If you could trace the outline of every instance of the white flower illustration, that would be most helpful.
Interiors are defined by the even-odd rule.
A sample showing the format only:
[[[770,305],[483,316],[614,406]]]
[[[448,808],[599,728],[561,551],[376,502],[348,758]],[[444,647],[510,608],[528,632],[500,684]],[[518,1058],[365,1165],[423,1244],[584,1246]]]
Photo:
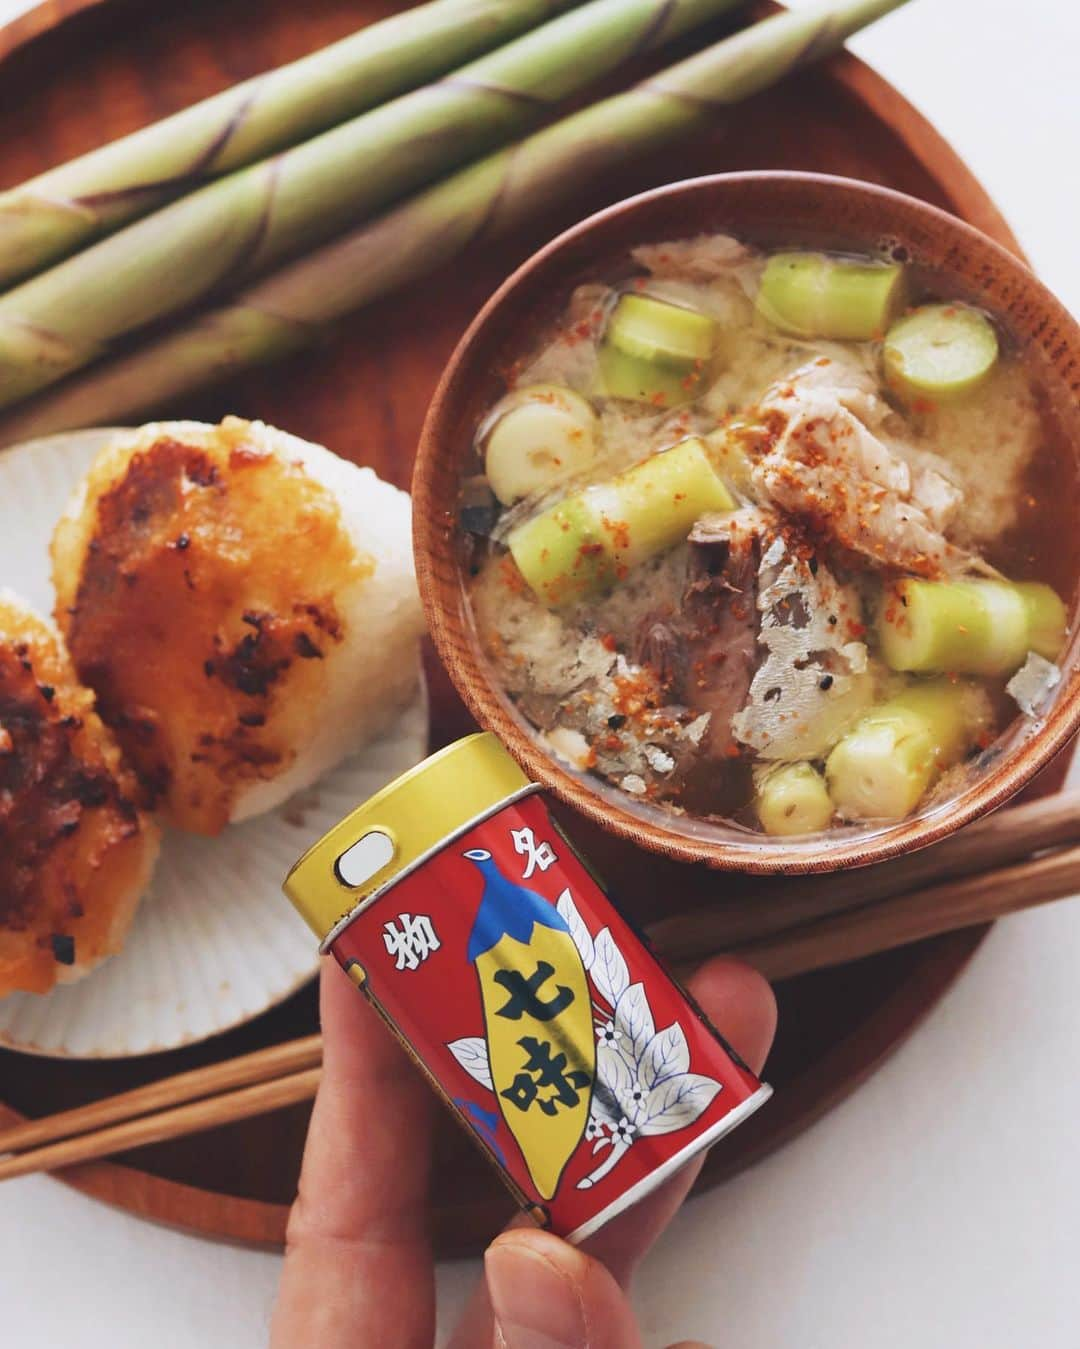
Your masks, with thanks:
[[[636,1132],[635,1126],[624,1116],[615,1124],[609,1126],[615,1142],[622,1144],[627,1147],[633,1143]]]
[[[586,1141],[604,1140],[604,1122],[591,1114],[586,1126],[585,1135]]]
[[[602,1043],[613,1045],[617,1044],[622,1038],[621,1033],[615,1026],[611,1020],[597,1024],[596,1031],[597,1039]]]
[[[647,1109],[649,1093],[640,1081],[634,1081],[629,1091],[622,1094],[622,1103],[627,1114],[631,1120],[637,1121]]]
[[[690,1071],[690,1053],[683,1030],[678,1021],[657,1030],[643,983],[631,983],[629,969],[608,927],[591,936],[568,891],[564,890],[557,905],[581,954],[598,999],[612,1009],[609,1019],[602,1011],[596,1027],[597,1045],[596,1074],[587,1136],[594,1144],[593,1153],[606,1152],[600,1164],[577,1184],[583,1190],[600,1182],[640,1137],[661,1135],[690,1126],[702,1115],[722,1088],[717,1080]]]

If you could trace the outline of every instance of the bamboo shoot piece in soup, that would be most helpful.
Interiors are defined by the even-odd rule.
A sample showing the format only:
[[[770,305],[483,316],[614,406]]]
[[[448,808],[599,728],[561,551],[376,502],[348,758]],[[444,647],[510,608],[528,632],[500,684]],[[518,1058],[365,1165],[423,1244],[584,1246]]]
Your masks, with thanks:
[[[458,514],[474,621],[499,682],[550,754],[647,806],[787,838],[908,817],[956,792],[995,755],[1016,721],[1045,714],[1060,676],[1079,561],[1076,466],[1032,358],[996,319],[905,258],[822,248],[763,250],[724,235],[644,245],[578,287],[553,322],[527,332],[508,356],[503,389],[479,424]]]

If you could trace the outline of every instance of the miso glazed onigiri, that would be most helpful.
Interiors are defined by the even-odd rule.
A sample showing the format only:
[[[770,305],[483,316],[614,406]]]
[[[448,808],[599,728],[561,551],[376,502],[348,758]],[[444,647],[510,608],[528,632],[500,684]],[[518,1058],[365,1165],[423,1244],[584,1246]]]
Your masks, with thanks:
[[[421,620],[413,573],[408,495],[327,450],[257,422],[228,418],[216,427],[193,422],[156,423],[119,435],[100,452],[55,530],[52,549],[57,618],[80,678],[96,693],[101,716],[113,731],[142,782],[144,802],[180,828],[207,834],[279,804],[387,726],[415,693]]]
[[[0,589],[0,998],[14,991],[46,992],[56,984],[80,978],[121,947],[157,858],[159,834],[156,824],[137,808],[138,785],[112,735],[94,711],[94,695],[79,683],[54,628],[11,593]]]
[[[1019,716],[1037,717],[1057,683],[1078,559],[1075,469],[1034,367],[990,314],[942,291],[942,280],[889,253],[769,252],[717,235],[640,248],[576,290],[563,314],[507,359],[505,391],[476,428],[474,464],[463,485],[459,516],[475,625],[501,685],[550,752],[639,800],[672,811],[779,835],[809,834],[851,822],[899,820],[954,791]]]

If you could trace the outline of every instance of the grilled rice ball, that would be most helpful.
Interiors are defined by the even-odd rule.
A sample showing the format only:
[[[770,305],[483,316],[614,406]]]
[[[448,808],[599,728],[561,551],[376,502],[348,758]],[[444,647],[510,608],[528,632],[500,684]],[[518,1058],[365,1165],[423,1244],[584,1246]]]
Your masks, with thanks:
[[[46,992],[56,983],[75,980],[120,948],[157,859],[158,827],[136,808],[138,786],[113,737],[94,710],[94,695],[79,683],[54,629],[9,592],[0,591],[0,997],[15,991]]]
[[[409,497],[370,471],[266,425],[229,418],[217,427],[191,422],[157,423],[118,435],[97,457],[54,533],[52,551],[58,620],[80,677],[97,693],[99,709],[141,778],[145,801],[177,827],[212,836],[231,822],[265,811],[311,782],[386,726],[416,692],[421,617],[412,565]]]

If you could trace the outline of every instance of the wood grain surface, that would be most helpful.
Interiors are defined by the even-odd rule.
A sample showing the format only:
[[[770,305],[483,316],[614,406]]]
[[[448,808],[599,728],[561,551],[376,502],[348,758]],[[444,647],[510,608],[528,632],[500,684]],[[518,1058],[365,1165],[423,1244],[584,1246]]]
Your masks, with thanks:
[[[963,163],[902,97],[855,59],[844,56],[740,107],[716,130],[681,149],[596,182],[594,191],[508,243],[467,256],[460,264],[351,320],[324,346],[273,370],[258,372],[166,412],[215,418],[227,412],[264,418],[376,468],[385,477],[406,487],[421,421],[440,369],[474,311],[508,273],[541,242],[593,209],[648,186],[708,172],[744,168],[801,168],[844,174],[893,186],[948,208],[1014,249],[1017,245],[997,211]],[[5,186],[265,68],[306,53],[397,7],[382,0],[193,0],[171,6],[138,0],[52,0],[0,31],[0,184]],[[796,1135],[857,1086],[934,1005],[977,948],[983,929],[951,935],[780,986],[780,1036],[766,1072],[778,1093],[768,1107],[711,1154],[701,1184],[713,1185]],[[223,1238],[267,1245],[280,1244],[298,1170],[309,1109],[297,1106],[262,1118],[128,1153],[119,1164],[93,1163],[64,1173],[78,1189],[144,1217]],[[214,1041],[174,1053],[113,1063],[56,1062],[0,1052],[0,1122],[49,1113],[314,1029],[315,991],[309,987],[267,1015]],[[564,814],[563,821],[635,918],[648,921],[724,902],[724,876],[646,856]],[[510,1202],[465,1138],[448,1122],[439,1135],[433,1213],[436,1243],[444,1254],[475,1252],[509,1214]],[[470,729],[463,709],[434,661],[429,660],[436,745]],[[1059,761],[1035,788],[1043,793],[1060,787],[1065,765]]]

